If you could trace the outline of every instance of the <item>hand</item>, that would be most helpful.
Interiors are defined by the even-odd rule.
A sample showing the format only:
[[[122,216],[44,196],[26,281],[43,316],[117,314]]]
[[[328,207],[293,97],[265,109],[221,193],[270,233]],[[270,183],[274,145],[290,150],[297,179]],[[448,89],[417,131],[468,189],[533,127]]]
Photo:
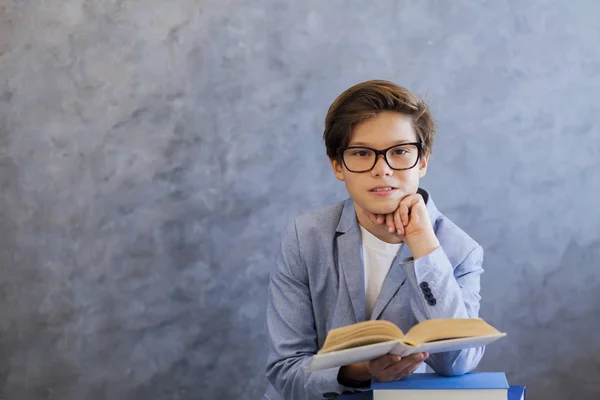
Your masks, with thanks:
[[[386,225],[389,233],[394,233],[400,236],[409,247],[414,259],[419,258],[428,254],[439,247],[439,242],[436,237],[431,224],[425,202],[420,194],[417,193],[408,195],[401,200],[398,207],[393,213],[387,214],[374,214],[368,211],[364,210],[365,215],[374,223]]]
[[[396,355],[385,355],[374,360],[367,362],[367,367],[372,376],[381,382],[388,382],[402,379],[412,374],[428,357],[428,353],[418,353],[402,358]]]
[[[368,381],[373,377],[382,382],[398,380],[410,375],[429,357],[429,353],[418,353],[402,358],[396,355],[385,355],[373,360],[366,362],[348,365],[340,368],[338,375],[338,382],[347,385],[349,381],[356,382],[364,382]]]

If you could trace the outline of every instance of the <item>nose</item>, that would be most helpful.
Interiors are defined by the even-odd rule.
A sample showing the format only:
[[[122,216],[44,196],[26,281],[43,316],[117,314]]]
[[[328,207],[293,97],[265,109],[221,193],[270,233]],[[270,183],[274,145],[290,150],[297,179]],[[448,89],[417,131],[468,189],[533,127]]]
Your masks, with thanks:
[[[378,155],[375,165],[371,171],[374,177],[375,176],[391,176],[393,173],[393,171],[388,164],[385,159],[384,155]]]

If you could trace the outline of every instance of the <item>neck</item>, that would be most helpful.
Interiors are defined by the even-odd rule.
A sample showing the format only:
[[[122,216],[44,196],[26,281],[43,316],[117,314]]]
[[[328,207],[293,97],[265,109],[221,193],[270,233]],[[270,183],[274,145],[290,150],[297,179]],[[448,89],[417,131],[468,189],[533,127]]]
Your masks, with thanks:
[[[362,208],[354,202],[354,205],[358,221],[360,225],[380,240],[384,242],[394,244],[398,244],[403,242],[396,232],[390,233],[386,224],[377,224],[371,221],[363,212]]]

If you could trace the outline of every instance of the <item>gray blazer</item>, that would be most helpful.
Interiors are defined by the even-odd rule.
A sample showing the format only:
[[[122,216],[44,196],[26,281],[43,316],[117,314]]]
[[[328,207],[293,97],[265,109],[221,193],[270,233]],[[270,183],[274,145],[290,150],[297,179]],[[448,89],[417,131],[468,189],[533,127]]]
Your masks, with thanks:
[[[352,392],[357,390],[338,384],[337,377],[339,368],[309,372],[307,366],[311,358],[323,344],[328,330],[366,320],[366,307],[364,277],[361,250],[361,235],[352,199],[296,218],[291,224],[283,236],[275,267],[270,276],[267,322],[269,338],[269,353],[266,370],[269,384],[263,400],[290,400],[335,398],[343,392]],[[383,319],[395,323],[405,332],[420,321],[437,318],[461,318],[478,317],[483,254],[482,247],[437,210],[428,193],[419,189],[425,199],[435,233],[442,247],[424,257],[414,261],[407,245],[403,245],[384,282],[370,319]],[[474,369],[483,356],[484,347],[431,355],[426,362],[435,372],[445,375],[459,375]],[[423,289],[428,286],[432,294]]]

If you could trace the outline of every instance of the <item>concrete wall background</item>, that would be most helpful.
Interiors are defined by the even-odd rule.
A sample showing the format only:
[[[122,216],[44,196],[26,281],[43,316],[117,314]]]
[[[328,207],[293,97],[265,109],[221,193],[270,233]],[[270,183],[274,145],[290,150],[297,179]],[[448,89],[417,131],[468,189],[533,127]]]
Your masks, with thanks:
[[[489,349],[480,369],[506,371],[511,383],[528,385],[531,399],[596,399],[600,392],[600,316],[600,235],[599,230],[600,104],[596,95],[600,89],[600,3],[593,1],[378,1],[172,1],[0,0],[0,316],[0,399],[179,399],[258,398],[264,388],[266,287],[280,233],[294,215],[344,198],[344,189],[331,175],[320,136],[327,106],[342,90],[360,81],[376,78],[393,80],[428,98],[440,128],[425,186],[440,208],[486,248],[482,316],[510,335]]]

